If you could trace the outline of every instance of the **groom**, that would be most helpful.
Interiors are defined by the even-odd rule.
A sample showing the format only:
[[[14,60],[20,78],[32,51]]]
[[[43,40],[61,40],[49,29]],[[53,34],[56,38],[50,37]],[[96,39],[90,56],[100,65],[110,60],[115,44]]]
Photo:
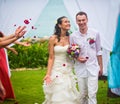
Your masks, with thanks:
[[[79,28],[80,29],[76,31],[70,35],[70,44],[77,44],[79,45],[81,50],[80,49],[80,54],[78,58],[76,59],[75,64],[75,70],[78,80],[78,84],[80,92],[80,103],[83,104],[97,104],[96,95],[96,94],[98,90],[98,76],[102,75],[103,70],[102,59],[102,54],[101,50],[100,37],[98,32],[94,29],[92,29],[87,26],[88,20],[87,14],[84,12],[80,12],[76,14],[76,22]]]

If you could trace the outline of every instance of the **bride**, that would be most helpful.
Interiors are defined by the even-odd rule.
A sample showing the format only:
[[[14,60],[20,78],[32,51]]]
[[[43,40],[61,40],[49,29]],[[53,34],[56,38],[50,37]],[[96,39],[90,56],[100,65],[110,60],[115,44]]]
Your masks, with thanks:
[[[70,22],[67,17],[64,16],[57,19],[57,22],[55,26],[55,30],[54,35],[50,37],[49,42],[49,55],[47,71],[45,78],[44,76],[44,81],[43,88],[45,96],[45,102],[44,100],[43,104],[79,104],[78,99],[78,91],[76,87],[76,84],[75,75],[73,74],[71,61],[68,58],[66,54],[67,54],[66,52],[69,45],[69,35],[68,31],[70,28]]]

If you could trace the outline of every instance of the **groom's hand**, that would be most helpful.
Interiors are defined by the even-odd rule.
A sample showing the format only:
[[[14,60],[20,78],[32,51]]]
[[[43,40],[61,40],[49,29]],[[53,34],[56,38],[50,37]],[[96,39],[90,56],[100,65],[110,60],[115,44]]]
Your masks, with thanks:
[[[82,57],[78,57],[77,60],[82,63],[85,63],[88,59],[89,58]]]

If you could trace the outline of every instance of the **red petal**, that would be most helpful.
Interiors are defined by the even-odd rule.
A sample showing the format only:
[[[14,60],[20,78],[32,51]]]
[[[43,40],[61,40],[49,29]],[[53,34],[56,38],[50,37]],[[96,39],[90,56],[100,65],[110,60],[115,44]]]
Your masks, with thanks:
[[[36,38],[36,36],[33,37]]]
[[[30,28],[34,29],[34,26],[33,26]]]
[[[13,25],[16,26],[16,24]]]
[[[25,25],[26,24],[29,24],[30,23],[29,20],[25,19],[27,20],[24,20]]]

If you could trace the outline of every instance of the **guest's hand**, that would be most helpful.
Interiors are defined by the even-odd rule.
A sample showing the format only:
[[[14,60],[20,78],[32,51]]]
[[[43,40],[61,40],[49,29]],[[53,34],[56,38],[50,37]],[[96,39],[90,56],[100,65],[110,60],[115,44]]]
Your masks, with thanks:
[[[10,49],[14,54],[18,55],[18,52],[14,49],[16,48],[10,48]]]
[[[32,45],[28,42],[22,42],[23,46],[30,46]]]
[[[82,63],[85,63],[88,59],[89,58],[83,57],[78,57],[77,60]]]
[[[25,30],[26,26],[20,26],[16,29],[15,34],[15,36],[18,38],[22,37],[26,32]]]
[[[44,78],[44,79],[46,83],[46,85],[49,85],[51,82],[52,81],[50,75],[46,75]]]
[[[16,48],[12,48],[7,46],[5,48],[8,50],[12,51],[14,54],[18,55],[18,52],[14,49]]]

